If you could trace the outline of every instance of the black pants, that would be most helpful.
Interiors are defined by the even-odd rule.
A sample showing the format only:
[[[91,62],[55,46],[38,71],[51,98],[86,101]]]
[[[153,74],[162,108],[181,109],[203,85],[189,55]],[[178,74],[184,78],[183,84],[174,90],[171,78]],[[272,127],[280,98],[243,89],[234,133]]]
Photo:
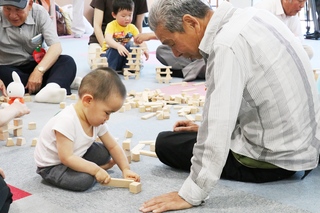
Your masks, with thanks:
[[[56,62],[50,69],[46,71],[43,77],[42,88],[49,83],[57,83],[62,88],[66,89],[68,95],[72,94],[71,93],[70,86],[74,79],[76,75],[76,70],[77,70],[75,62],[73,58],[67,55],[60,55]],[[26,86],[30,75],[38,64],[34,61],[30,61],[32,62],[20,66],[6,65],[0,65],[0,78],[4,83],[6,87],[13,81],[12,76],[12,71],[16,71],[20,78],[24,86]]]
[[[159,134],[156,140],[156,153],[160,161],[169,166],[174,168],[179,169],[186,171],[190,171],[192,152],[194,144],[196,143],[197,133],[193,132],[178,132],[167,131],[159,133]],[[295,172],[279,168],[273,169],[266,169],[250,168],[243,165],[236,160],[230,150],[225,166],[224,166],[221,176],[221,178],[225,179],[234,180],[245,182],[250,182],[259,183],[275,181],[285,179],[295,174]]]
[[[7,213],[9,211],[10,205],[12,202],[12,194],[9,187],[8,186],[0,174],[0,213]]]

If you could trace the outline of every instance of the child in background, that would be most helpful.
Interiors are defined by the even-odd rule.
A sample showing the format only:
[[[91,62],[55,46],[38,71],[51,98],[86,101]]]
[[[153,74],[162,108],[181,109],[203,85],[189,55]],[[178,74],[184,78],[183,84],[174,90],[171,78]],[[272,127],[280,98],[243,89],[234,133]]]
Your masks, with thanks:
[[[76,104],[72,104],[64,109],[52,118],[48,122],[41,131],[34,155],[37,166],[37,173],[41,175],[43,179],[51,184],[61,188],[76,191],[84,191],[90,188],[96,181],[102,184],[106,184],[110,181],[110,177],[106,170],[117,164],[121,170],[124,178],[131,179],[138,182],[140,181],[140,176],[131,171],[126,157],[123,150],[117,143],[108,130],[106,122],[110,117],[111,114],[119,110],[123,104],[126,96],[126,89],[124,85],[116,72],[109,68],[98,68],[85,76],[82,81],[78,90],[79,98]],[[102,142],[94,142],[98,136]]]
[[[14,118],[20,117],[26,114],[30,113],[30,111],[25,104],[20,103],[19,101],[15,101],[9,106],[0,110],[0,127],[1,127],[6,124]],[[9,187],[8,186],[4,180],[5,176],[4,172],[0,167],[0,212],[8,212],[12,201],[12,194]],[[4,96],[7,96],[5,84],[0,80],[0,90]]]
[[[107,25],[105,32],[105,39],[107,44],[110,48],[106,51],[106,55],[109,67],[113,68],[114,70],[121,71],[126,65],[127,57],[131,51],[130,47],[132,47],[134,43],[130,40],[135,37],[139,34],[139,30],[135,25],[131,24],[133,12],[134,4],[132,0],[113,0],[113,10],[112,15],[115,19]],[[143,53],[148,61],[149,55],[146,44],[144,42],[139,45],[146,48]]]

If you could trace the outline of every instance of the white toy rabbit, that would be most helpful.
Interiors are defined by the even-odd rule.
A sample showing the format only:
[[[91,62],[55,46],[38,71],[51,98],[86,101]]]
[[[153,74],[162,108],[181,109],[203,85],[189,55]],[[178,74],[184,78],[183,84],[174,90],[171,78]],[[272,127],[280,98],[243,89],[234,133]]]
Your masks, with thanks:
[[[13,82],[10,83],[7,87],[7,93],[9,98],[8,103],[11,104],[17,99],[18,100],[22,103],[24,103],[24,99],[23,98],[25,93],[25,89],[23,84],[22,83],[18,74],[14,71],[12,73]]]

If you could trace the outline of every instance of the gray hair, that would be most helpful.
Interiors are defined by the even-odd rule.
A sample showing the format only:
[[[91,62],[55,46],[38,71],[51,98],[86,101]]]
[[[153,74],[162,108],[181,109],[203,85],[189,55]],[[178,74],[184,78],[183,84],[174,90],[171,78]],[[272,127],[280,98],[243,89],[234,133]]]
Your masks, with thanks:
[[[177,32],[184,32],[182,21],[183,16],[186,14],[199,18],[204,18],[209,10],[212,9],[208,5],[200,0],[158,0],[153,3],[149,13],[148,22],[149,20],[149,26],[154,32],[158,26],[162,26],[170,32],[172,33]]]

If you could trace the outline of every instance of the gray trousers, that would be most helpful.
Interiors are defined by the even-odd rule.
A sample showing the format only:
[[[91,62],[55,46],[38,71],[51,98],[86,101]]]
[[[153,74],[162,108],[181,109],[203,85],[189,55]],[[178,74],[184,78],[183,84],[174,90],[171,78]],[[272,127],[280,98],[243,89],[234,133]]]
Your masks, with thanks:
[[[191,81],[197,79],[205,79],[206,66],[204,60],[202,59],[191,60],[187,58],[181,57],[175,57],[170,47],[166,45],[161,45],[157,48],[156,53],[156,57],[163,65],[172,67],[171,69],[174,77],[183,77],[185,82],[186,81]],[[182,74],[175,74],[177,73],[181,72],[180,73],[182,72]]]
[[[38,166],[37,173],[47,182],[55,186],[65,189],[75,191],[84,191],[92,187],[96,182],[95,177],[87,173],[79,172],[73,170],[69,168],[62,164],[53,166],[40,168]],[[105,148],[103,144],[98,142],[94,142],[83,157],[83,158],[87,160],[95,163],[100,166],[105,164],[109,162],[111,158],[109,151]]]

